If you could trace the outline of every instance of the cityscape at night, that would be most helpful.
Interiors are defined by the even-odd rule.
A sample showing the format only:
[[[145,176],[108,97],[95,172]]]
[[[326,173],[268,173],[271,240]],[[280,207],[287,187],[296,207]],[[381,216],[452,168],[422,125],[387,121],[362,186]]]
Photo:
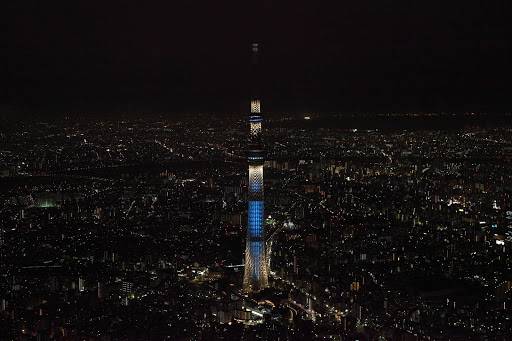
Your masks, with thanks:
[[[2,287],[1,328],[3,335],[31,337],[44,334],[48,338],[122,339],[126,337],[158,339],[168,335],[183,339],[349,339],[413,339],[414,334],[475,340],[482,335],[506,336],[512,327],[511,270],[512,210],[510,206],[512,146],[511,128],[454,128],[446,130],[347,129],[321,125],[321,118],[288,116],[267,120],[265,174],[265,233],[271,246],[267,287],[248,296],[243,289],[244,255],[246,242],[248,181],[245,157],[247,122],[237,114],[225,118],[221,127],[199,115],[178,120],[136,120],[81,122],[67,120],[57,123],[31,122],[2,133],[1,201]],[[395,120],[418,121],[419,117],[401,117]],[[445,121],[465,118],[448,116]]]
[[[273,340],[403,341],[512,340],[512,110],[509,26],[510,4],[423,5],[400,1],[388,5],[375,1],[326,7],[298,1],[291,5],[259,0],[237,5],[127,4],[121,9],[107,2],[100,10],[85,0],[62,7],[22,1],[8,5],[7,67],[0,106],[0,341]]]

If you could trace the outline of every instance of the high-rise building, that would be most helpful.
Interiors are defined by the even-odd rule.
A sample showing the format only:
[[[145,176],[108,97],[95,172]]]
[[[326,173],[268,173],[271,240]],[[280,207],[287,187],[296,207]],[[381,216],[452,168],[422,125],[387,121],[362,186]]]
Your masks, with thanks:
[[[244,290],[248,292],[258,291],[264,288],[268,285],[268,265],[265,241],[264,212],[264,188],[263,175],[264,153],[262,137],[262,124],[263,118],[261,112],[261,102],[254,88],[251,100],[249,120],[249,145],[247,154],[249,174],[248,191],[248,217],[245,256],[245,264],[243,284]],[[257,77],[257,70],[259,47],[257,43],[252,43],[252,49],[254,77]],[[255,80],[256,85],[259,83]]]

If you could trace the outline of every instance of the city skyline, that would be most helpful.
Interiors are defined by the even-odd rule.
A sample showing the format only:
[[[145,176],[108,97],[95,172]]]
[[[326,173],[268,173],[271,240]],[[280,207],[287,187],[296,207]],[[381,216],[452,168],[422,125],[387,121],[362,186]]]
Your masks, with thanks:
[[[78,0],[61,4],[28,0],[7,3],[6,69],[0,103],[0,341],[210,341],[221,340],[262,341],[511,341],[512,335],[512,129],[510,1],[443,3],[399,0],[319,3],[309,1],[191,2],[94,2]]]
[[[283,116],[280,124],[265,132],[265,202],[267,237],[272,246],[267,289],[247,295],[243,290],[244,267],[240,264],[248,243],[247,160],[247,118],[231,117],[221,123],[190,116],[177,121],[155,120],[25,122],[1,131],[0,209],[0,330],[11,337],[61,335],[81,337],[179,338],[199,340],[253,338],[260,334],[269,340],[361,339],[409,340],[416,334],[424,338],[479,340],[489,338],[504,341],[509,337],[512,284],[510,250],[512,221],[510,163],[512,159],[511,126],[492,127],[472,126],[443,129],[432,125],[412,130],[398,127],[390,130],[338,127],[303,117]]]

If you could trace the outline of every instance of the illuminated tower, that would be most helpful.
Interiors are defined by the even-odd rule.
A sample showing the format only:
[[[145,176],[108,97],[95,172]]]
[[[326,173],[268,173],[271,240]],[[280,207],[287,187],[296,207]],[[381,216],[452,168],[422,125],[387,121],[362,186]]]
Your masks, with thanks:
[[[264,188],[263,175],[264,153],[262,139],[262,124],[261,105],[259,97],[253,88],[253,96],[251,99],[251,111],[249,117],[250,134],[249,135],[249,147],[247,153],[249,173],[248,192],[248,218],[246,242],[245,257],[245,264],[243,284],[244,290],[248,292],[258,291],[264,288],[268,285],[268,269],[267,254],[265,248],[264,205]],[[254,76],[257,77],[257,57],[259,49],[258,44],[254,43],[252,46],[253,66]]]

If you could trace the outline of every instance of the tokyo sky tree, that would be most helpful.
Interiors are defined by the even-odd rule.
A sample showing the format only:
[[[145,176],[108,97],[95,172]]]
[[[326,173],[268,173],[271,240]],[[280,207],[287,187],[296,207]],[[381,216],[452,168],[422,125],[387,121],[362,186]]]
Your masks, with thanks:
[[[263,175],[264,153],[262,137],[262,124],[263,118],[261,114],[261,102],[254,88],[251,100],[249,120],[250,131],[249,132],[249,144],[247,155],[249,172],[248,191],[248,218],[245,257],[245,264],[243,284],[245,292],[251,292],[258,291],[268,286],[268,264],[265,239],[264,212],[264,186]],[[257,43],[252,43],[252,59],[254,76],[258,78],[257,71],[259,47]]]

